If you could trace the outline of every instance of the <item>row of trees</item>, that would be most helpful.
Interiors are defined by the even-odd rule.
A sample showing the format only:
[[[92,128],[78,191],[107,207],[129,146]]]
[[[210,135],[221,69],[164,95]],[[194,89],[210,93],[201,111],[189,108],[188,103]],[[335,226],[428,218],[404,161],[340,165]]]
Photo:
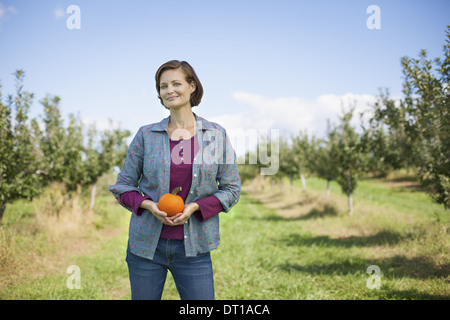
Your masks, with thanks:
[[[111,129],[101,132],[97,130],[94,123],[86,128],[76,115],[70,114],[69,124],[65,125],[61,112],[60,103],[60,98],[56,96],[48,96],[40,101],[43,108],[43,114],[37,118],[30,119],[29,114],[34,98],[33,94],[24,90],[23,85],[25,73],[22,69],[15,72],[16,90],[15,95],[8,95],[4,102],[0,85],[0,223],[8,203],[21,198],[31,199],[39,195],[47,185],[53,182],[59,182],[64,186],[65,192],[68,196],[75,190],[88,186],[92,186],[95,193],[95,185],[99,177],[114,166],[120,166],[125,156],[127,148],[126,138],[130,135],[129,131],[114,128],[111,122]],[[92,208],[95,197],[94,193],[91,202]]]
[[[398,100],[390,98],[388,90],[381,91],[375,104],[368,124],[361,123],[361,131],[351,126],[351,120],[354,116],[354,107],[352,103],[343,113],[338,124],[329,124],[325,140],[309,137],[306,132],[290,138],[282,137],[279,147],[279,172],[271,178],[276,180],[288,177],[291,181],[300,177],[305,188],[304,172],[311,172],[329,181],[336,180],[349,198],[349,214],[353,212],[352,195],[361,176],[371,172],[385,174],[391,170],[406,168],[416,170],[418,178],[436,202],[450,210],[450,28],[449,24],[443,58],[428,59],[426,51],[422,50],[417,59],[403,57],[401,61],[404,76],[403,97]],[[24,71],[18,69],[15,73],[16,83],[15,95],[8,95],[4,103],[0,85],[0,221],[8,203],[19,198],[31,199],[39,195],[47,185],[53,182],[63,183],[67,195],[84,186],[94,186],[98,178],[114,166],[120,166],[127,151],[126,139],[131,132],[114,128],[100,132],[92,125],[86,129],[76,116],[70,115],[69,124],[65,126],[60,109],[60,97],[48,96],[40,101],[43,107],[43,115],[38,118],[29,119],[29,112],[35,95],[23,90]],[[263,164],[241,167],[240,172],[242,178],[250,178],[258,173]]]
[[[416,171],[418,179],[436,202],[450,209],[450,37],[450,26],[448,26],[443,59],[428,59],[426,51],[422,50],[417,59],[402,57],[401,62],[404,77],[403,98],[396,100],[391,98],[387,89],[381,91],[372,109],[368,123],[361,122],[361,129],[351,126],[351,120],[354,116],[354,105],[350,104],[348,109],[343,112],[338,124],[329,124],[326,139],[318,139],[303,132],[297,136],[281,137],[279,147],[279,172],[271,178],[275,180],[287,177],[292,181],[301,177],[304,188],[304,172],[310,172],[329,181],[336,180],[348,197],[349,213],[353,213],[352,195],[361,176],[371,173],[385,175],[390,171],[404,168]],[[247,179],[259,173],[257,167],[245,166],[241,171]]]

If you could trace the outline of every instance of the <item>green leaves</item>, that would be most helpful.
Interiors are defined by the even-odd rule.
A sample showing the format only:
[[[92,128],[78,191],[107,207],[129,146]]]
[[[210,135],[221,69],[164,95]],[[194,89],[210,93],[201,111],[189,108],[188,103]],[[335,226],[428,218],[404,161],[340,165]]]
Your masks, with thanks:
[[[382,96],[374,107],[375,111],[374,123],[385,128],[389,137],[390,155],[394,155],[394,150],[399,150],[398,155],[391,158],[390,163],[394,168],[400,166],[417,168],[419,177],[422,183],[431,193],[436,202],[442,204],[448,209],[450,208],[449,183],[450,167],[450,35],[450,24],[447,30],[447,38],[444,47],[444,59],[437,58],[433,60],[427,58],[426,50],[420,51],[418,59],[413,59],[405,56],[401,60],[404,75],[403,90],[404,96],[397,104],[386,95]]]
[[[350,107],[349,111],[344,111],[343,115],[341,116],[339,125],[332,129],[330,133],[331,137],[329,140],[333,142],[330,146],[330,152],[334,160],[337,171],[336,181],[338,182],[342,189],[342,191],[348,195],[352,194],[356,186],[358,177],[361,173],[366,171],[368,156],[364,148],[361,138],[350,123],[353,116],[354,107]]]
[[[36,155],[37,154],[32,134],[32,129],[28,121],[28,113],[34,95],[23,90],[23,81],[25,74],[23,70],[18,70],[14,73],[16,80],[16,89],[15,96],[9,95],[6,104],[1,100],[2,96],[0,92],[0,139],[1,139],[0,152],[0,221],[7,203],[18,198],[24,198],[31,199],[39,193],[41,188],[37,182],[39,180],[36,171],[37,166]]]
[[[114,124],[110,122],[111,129],[100,132],[96,129],[95,124],[92,124],[86,129],[81,121],[73,114],[69,115],[69,124],[65,127],[61,115],[58,97],[48,97],[40,101],[44,107],[44,114],[43,121],[45,125],[45,130],[39,134],[41,149],[43,155],[41,159],[42,166],[47,173],[45,180],[48,184],[53,181],[63,182],[67,191],[74,191],[79,186],[94,185],[101,175],[117,165],[125,156],[127,148],[126,138],[130,135],[130,131],[114,128]]]
[[[68,125],[64,124],[60,108],[61,99],[57,96],[47,96],[40,101],[43,108],[43,116],[29,120],[29,112],[34,98],[33,94],[23,90],[23,82],[25,75],[24,70],[18,70],[14,73],[16,80],[16,89],[15,96],[9,94],[5,105],[2,100],[1,87],[0,89],[0,221],[7,203],[20,198],[30,199],[39,195],[44,186],[56,181],[63,183],[67,192],[75,190],[79,187],[95,184],[98,178],[120,162],[125,156],[127,148],[126,138],[130,135],[129,131],[114,128],[111,121],[111,128],[103,132],[99,132],[92,125],[88,132],[88,139],[85,138],[85,128],[79,119],[71,114]]]
[[[349,198],[349,207],[351,203],[351,196],[361,176],[369,172],[378,175],[386,175],[390,170],[405,169],[415,169],[421,182],[437,203],[442,204],[445,208],[450,209],[450,24],[446,31],[447,38],[443,50],[443,58],[428,59],[427,50],[421,50],[416,59],[402,56],[401,63],[403,70],[403,97],[399,99],[392,99],[388,89],[381,90],[375,103],[368,123],[361,123],[362,133],[358,132],[351,124],[354,108],[351,104],[349,110],[344,111],[337,125],[329,125],[326,139],[308,138],[306,132],[290,138],[281,137],[279,147],[279,161],[280,165],[278,173],[270,178],[274,181],[287,177],[292,181],[308,171],[328,180],[336,180]],[[241,175],[248,180],[258,174],[258,170],[252,170],[250,166],[242,166]],[[251,154],[247,153],[245,163],[249,163],[248,159]]]

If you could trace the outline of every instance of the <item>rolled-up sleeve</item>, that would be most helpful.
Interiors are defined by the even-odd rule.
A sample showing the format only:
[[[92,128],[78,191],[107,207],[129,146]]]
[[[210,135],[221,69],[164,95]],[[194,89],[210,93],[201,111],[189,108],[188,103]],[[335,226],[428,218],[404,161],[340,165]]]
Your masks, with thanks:
[[[144,196],[139,193],[135,191],[130,191],[124,193],[120,195],[120,202],[124,205],[131,208],[134,213],[139,216],[146,210],[142,208],[141,209],[140,204],[145,200],[153,200],[148,196]]]
[[[195,215],[199,220],[200,221],[204,221],[223,211],[223,208],[219,199],[213,195],[210,196],[206,198],[194,201],[196,203],[199,205],[199,209],[196,213],[195,211]]]
[[[144,145],[142,133],[142,129],[141,127],[132,141],[128,149],[126,158],[121,171],[118,175],[116,183],[109,186],[109,191],[113,194],[120,204],[128,210],[133,212],[133,209],[129,206],[121,202],[120,195],[126,192],[133,191],[139,192],[142,195],[139,185],[143,170],[144,149]]]
[[[214,194],[221,202],[224,212],[229,212],[234,205],[239,201],[241,188],[241,183],[238,171],[236,155],[229,138],[225,132],[224,137],[224,143],[222,163],[219,163],[217,175],[218,189]]]

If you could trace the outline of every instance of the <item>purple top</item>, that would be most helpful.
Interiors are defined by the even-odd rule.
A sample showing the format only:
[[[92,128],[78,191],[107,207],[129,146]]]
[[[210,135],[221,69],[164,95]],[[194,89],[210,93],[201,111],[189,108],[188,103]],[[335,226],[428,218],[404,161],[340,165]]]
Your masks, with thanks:
[[[171,192],[178,187],[182,187],[181,191],[176,193],[185,201],[191,187],[192,179],[192,165],[194,157],[198,150],[198,140],[196,135],[189,140],[170,140],[171,159],[170,170],[170,188]],[[193,214],[199,221],[204,221],[221,212],[223,208],[218,198],[213,195],[209,197],[195,201],[201,209]],[[120,201],[127,206],[131,207],[134,213],[139,216],[144,212],[144,209],[139,207],[142,201],[146,199],[153,200],[148,196],[142,196],[138,191],[129,191],[120,195]],[[182,240],[184,236],[183,233],[183,225],[171,226],[163,225],[160,238],[171,239],[177,239]],[[195,151],[190,153],[190,162],[185,163],[184,159],[183,144],[190,144],[190,149]],[[175,147],[179,150],[179,158],[173,155],[172,152]],[[178,164],[174,163],[173,158],[182,161]]]

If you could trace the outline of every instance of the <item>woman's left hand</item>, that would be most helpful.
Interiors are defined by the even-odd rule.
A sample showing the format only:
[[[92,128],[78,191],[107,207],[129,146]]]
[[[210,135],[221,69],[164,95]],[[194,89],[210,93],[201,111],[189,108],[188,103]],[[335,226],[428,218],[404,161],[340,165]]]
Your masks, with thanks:
[[[185,205],[183,212],[176,215],[172,217],[168,217],[173,223],[173,225],[181,225],[187,222],[187,221],[190,217],[195,211],[199,210],[199,207],[197,203],[194,202],[187,205]]]

